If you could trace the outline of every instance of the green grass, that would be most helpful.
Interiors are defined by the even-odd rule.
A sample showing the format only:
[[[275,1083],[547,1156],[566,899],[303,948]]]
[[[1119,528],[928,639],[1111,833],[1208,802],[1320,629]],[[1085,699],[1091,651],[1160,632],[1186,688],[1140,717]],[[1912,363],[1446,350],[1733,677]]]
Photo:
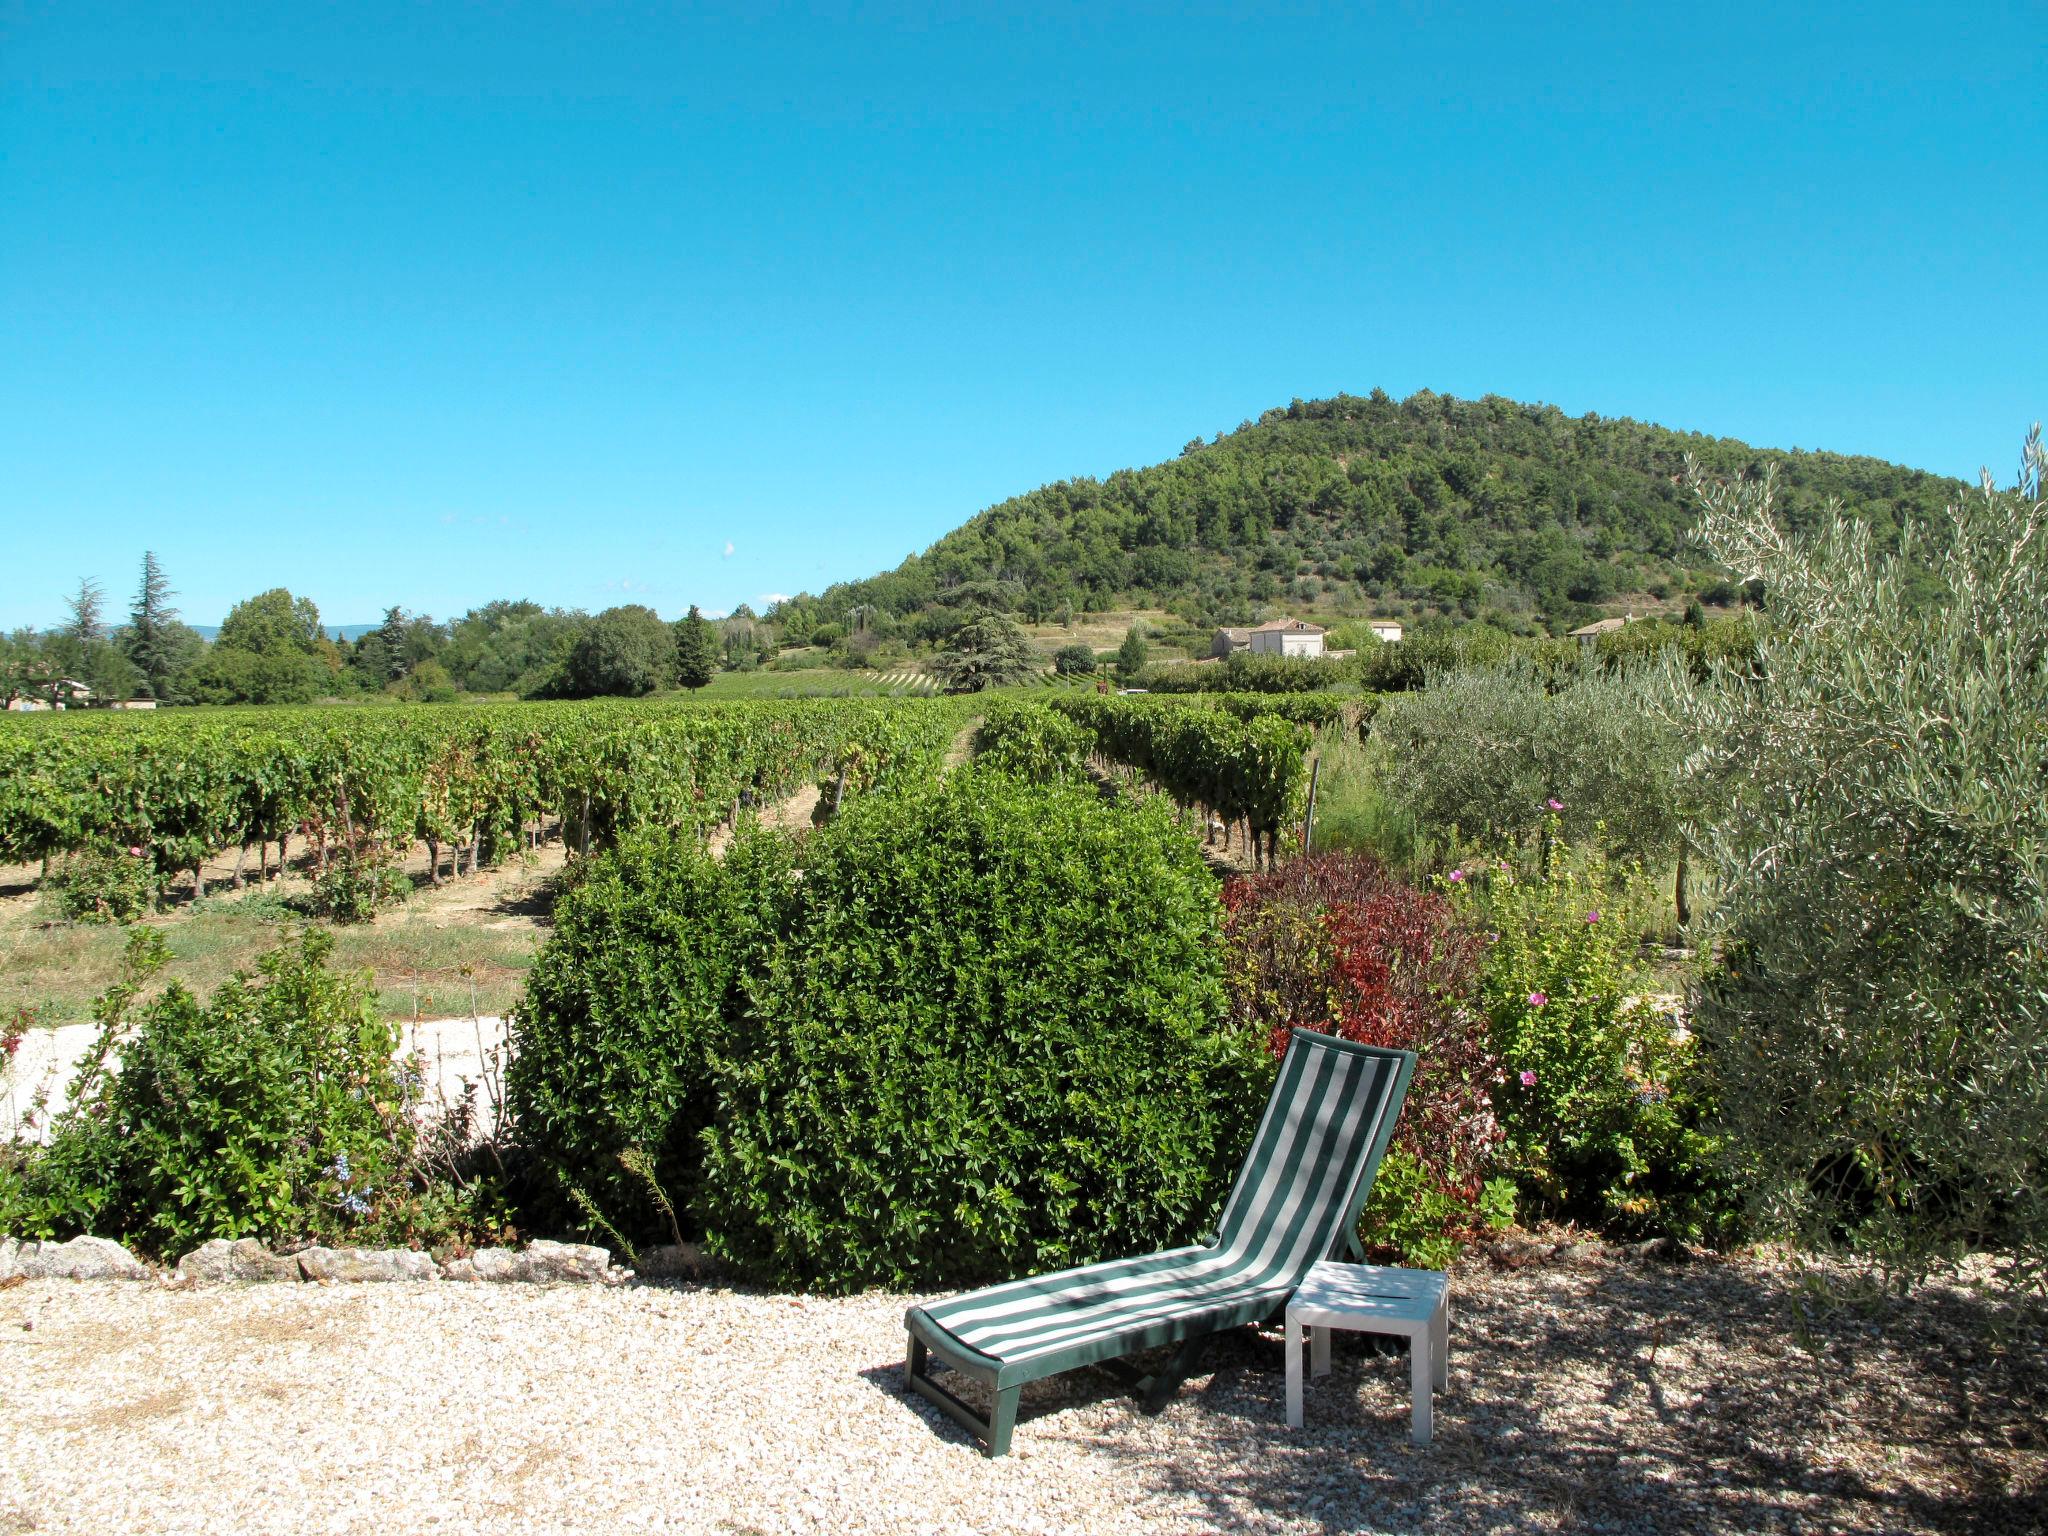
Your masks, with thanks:
[[[1396,872],[1412,879],[1428,871],[1442,852],[1413,817],[1383,794],[1374,769],[1373,749],[1346,726],[1334,723],[1317,732],[1313,751],[1320,765],[1313,835],[1314,851],[1371,852]]]

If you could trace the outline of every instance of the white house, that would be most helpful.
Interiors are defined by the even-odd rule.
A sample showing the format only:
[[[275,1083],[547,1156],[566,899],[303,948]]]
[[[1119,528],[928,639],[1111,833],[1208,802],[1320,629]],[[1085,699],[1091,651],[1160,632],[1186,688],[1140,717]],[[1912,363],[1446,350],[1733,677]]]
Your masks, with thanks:
[[[1251,629],[1249,648],[1253,653],[1297,657],[1321,657],[1324,653],[1324,627],[1294,619],[1276,619]]]
[[[1595,647],[1601,636],[1619,631],[1634,620],[1631,613],[1625,616],[1604,618],[1571,631],[1568,637],[1578,639],[1584,647]]]
[[[1373,620],[1368,622],[1368,627],[1376,639],[1384,643],[1397,643],[1403,640],[1403,628],[1400,622],[1387,620]]]

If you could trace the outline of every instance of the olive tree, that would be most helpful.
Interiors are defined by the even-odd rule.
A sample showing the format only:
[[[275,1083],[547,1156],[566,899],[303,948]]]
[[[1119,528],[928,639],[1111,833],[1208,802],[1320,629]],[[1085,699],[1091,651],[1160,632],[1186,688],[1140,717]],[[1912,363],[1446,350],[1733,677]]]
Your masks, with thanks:
[[[1427,689],[1393,698],[1373,722],[1373,737],[1386,790],[1425,826],[1487,844],[1525,844],[1553,825],[1577,843],[1598,843],[1608,852],[1649,862],[1669,859],[1679,848],[1679,824],[1672,786],[1680,750],[1677,733],[1649,707],[1659,678],[1636,666],[1607,671],[1589,664],[1554,687],[1538,667],[1524,660],[1496,666],[1467,666],[1430,676]]]
[[[1739,578],[1761,583],[1767,597],[1752,665],[1717,664],[1699,686],[1671,667],[1669,716],[1693,746],[1682,766],[1685,793],[1717,809],[1695,832],[1718,884],[1716,964],[1697,989],[1694,1023],[1718,1078],[1722,1113],[1766,1207],[1782,1228],[1867,1253],[1906,1272],[1967,1249],[2005,1248],[2038,1285],[2048,1268],[2048,643],[2048,517],[2038,425],[2027,441],[2018,485],[2000,491],[1988,477],[1932,526],[1907,529],[1897,554],[1879,553],[1868,524],[1831,507],[1808,533],[1789,534],[1774,517],[1774,477],[1716,483],[1690,467],[1704,547]]]

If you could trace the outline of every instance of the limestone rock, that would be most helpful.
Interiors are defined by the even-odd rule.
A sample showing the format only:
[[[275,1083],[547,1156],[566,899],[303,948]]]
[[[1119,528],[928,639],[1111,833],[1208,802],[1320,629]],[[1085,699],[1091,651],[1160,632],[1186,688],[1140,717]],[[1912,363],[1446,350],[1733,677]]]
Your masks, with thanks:
[[[0,1281],[5,1281],[15,1277],[16,1271],[16,1256],[21,1246],[18,1240],[11,1237],[0,1237]]]
[[[610,1276],[610,1257],[607,1249],[598,1246],[537,1240],[529,1244],[525,1254],[529,1271],[528,1278],[539,1283],[606,1283]]]
[[[302,1278],[300,1266],[295,1258],[273,1254],[260,1242],[250,1237],[238,1240],[213,1239],[182,1257],[176,1267],[180,1281],[210,1283],[297,1281]]]
[[[441,1269],[445,1279],[497,1283],[609,1283],[613,1278],[608,1251],[601,1247],[539,1240],[522,1250],[493,1247],[478,1250],[467,1258],[452,1261]]]
[[[152,1272],[119,1244],[105,1238],[78,1236],[63,1243],[31,1242],[20,1244],[13,1258],[14,1271],[28,1279],[95,1279],[147,1280]]]
[[[439,1278],[439,1270],[428,1253],[411,1250],[389,1250],[354,1248],[333,1249],[316,1246],[302,1251],[295,1256],[298,1267],[305,1279],[318,1282],[368,1283],[433,1281]]]

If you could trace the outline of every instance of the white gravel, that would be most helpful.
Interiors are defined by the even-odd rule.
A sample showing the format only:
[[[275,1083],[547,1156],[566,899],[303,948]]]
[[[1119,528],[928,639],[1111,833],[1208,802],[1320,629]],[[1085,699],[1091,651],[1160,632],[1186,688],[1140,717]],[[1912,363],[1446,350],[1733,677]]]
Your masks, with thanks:
[[[87,1024],[32,1030],[24,1036],[11,1067],[0,1073],[0,1140],[31,1138],[47,1141],[50,1120],[65,1107],[78,1067],[97,1039],[99,1026]],[[487,1133],[495,1124],[506,1029],[505,1020],[496,1016],[411,1021],[403,1025],[400,1055],[417,1051],[424,1059],[429,1096],[449,1101],[461,1095],[465,1081],[477,1083],[478,1132]]]
[[[1156,1420],[1088,1372],[1029,1392],[1012,1457],[987,1461],[945,1420],[900,1390],[902,1297],[796,1298],[705,1287],[283,1286],[179,1290],[158,1285],[31,1282],[0,1294],[0,1532],[878,1532],[1793,1531],[2040,1530],[2044,1486],[2039,1333],[1977,1343],[1968,1293],[1931,1292],[1921,1307],[1799,1315],[1797,1277],[1759,1262],[1665,1266],[1599,1260],[1508,1271],[1480,1264],[1455,1277],[1454,1378],[1430,1449],[1408,1445],[1405,1360],[1370,1355],[1340,1334],[1334,1375],[1310,1386],[1306,1430],[1285,1428],[1278,1341],[1243,1335]]]

